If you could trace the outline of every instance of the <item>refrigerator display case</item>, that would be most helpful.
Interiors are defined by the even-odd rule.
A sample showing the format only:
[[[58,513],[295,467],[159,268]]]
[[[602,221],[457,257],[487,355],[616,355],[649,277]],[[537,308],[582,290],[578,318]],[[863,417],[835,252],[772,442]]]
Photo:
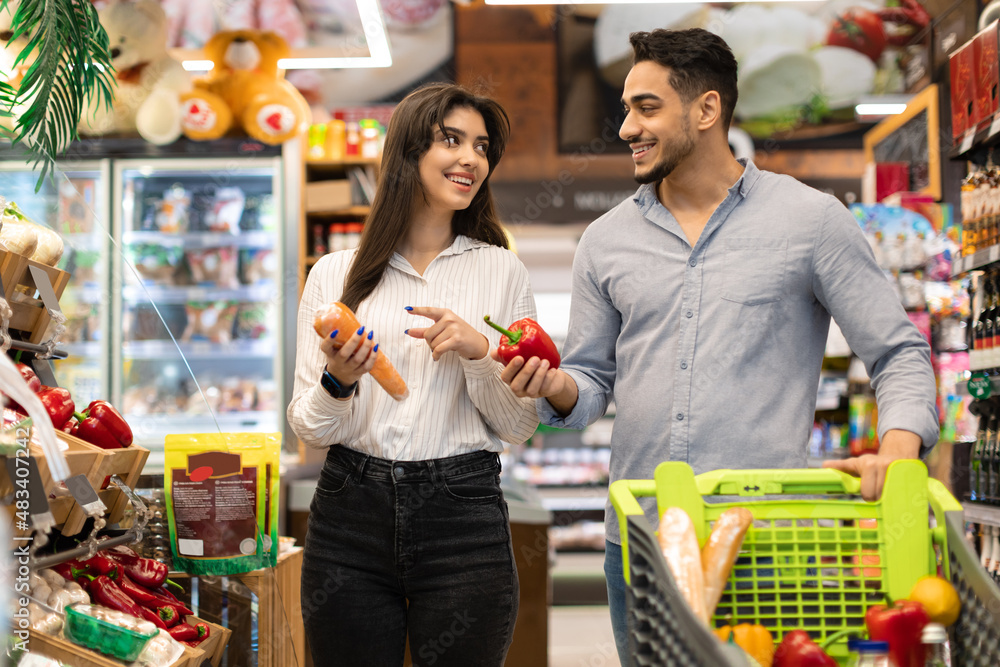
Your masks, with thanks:
[[[281,432],[285,443],[295,443],[284,417],[292,386],[295,337],[302,154],[297,142],[268,147],[242,138],[199,143],[181,140],[167,147],[114,139],[76,143],[57,163],[57,172],[35,192],[38,174],[13,151],[0,160],[0,195],[17,202],[29,217],[61,233],[67,249],[59,266],[73,275],[59,302],[69,321],[59,347],[69,356],[55,362],[55,381],[70,389],[77,405],[99,398],[108,399],[123,412],[139,444],[152,450],[145,470],[152,475],[162,463],[162,448],[166,434],[209,432]]]
[[[22,162],[0,162],[0,195],[13,202],[31,219],[59,233],[64,242],[64,253],[57,267],[70,273],[71,277],[60,299],[60,308],[66,317],[66,329],[59,338],[59,349],[67,353],[67,358],[53,360],[55,373],[61,386],[68,388],[77,402],[83,405],[100,398],[107,398],[110,384],[108,343],[110,252],[111,243],[107,193],[110,182],[110,163],[106,160],[68,162],[54,177],[43,182],[39,191],[35,191],[38,175]]]
[[[220,431],[282,431],[284,404],[283,359],[282,276],[284,272],[281,205],[283,198],[280,156],[243,161],[211,158],[115,161],[113,171],[114,230],[122,251],[114,254],[112,298],[112,391],[141,443],[160,444],[166,434]]]

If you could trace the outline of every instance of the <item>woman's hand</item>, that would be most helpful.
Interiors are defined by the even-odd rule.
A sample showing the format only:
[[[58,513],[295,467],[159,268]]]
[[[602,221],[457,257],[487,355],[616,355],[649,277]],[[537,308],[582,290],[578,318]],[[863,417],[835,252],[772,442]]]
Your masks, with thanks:
[[[357,382],[364,374],[369,373],[374,366],[377,356],[375,352],[378,346],[373,340],[373,331],[366,332],[363,326],[351,336],[351,338],[338,349],[334,347],[334,337],[338,335],[336,331],[321,342],[321,349],[327,358],[326,370],[342,385],[347,386]]]
[[[456,352],[469,360],[483,359],[489,352],[489,343],[485,336],[459,317],[449,309],[425,307],[406,307],[412,314],[432,319],[434,323],[428,327],[407,329],[405,333],[414,338],[423,339],[429,344],[435,362],[448,352]]]

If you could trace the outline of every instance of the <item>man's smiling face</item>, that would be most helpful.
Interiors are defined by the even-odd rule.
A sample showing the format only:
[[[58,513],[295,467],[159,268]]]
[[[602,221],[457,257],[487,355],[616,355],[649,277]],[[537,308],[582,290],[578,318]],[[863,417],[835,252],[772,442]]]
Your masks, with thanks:
[[[635,167],[634,178],[640,183],[655,183],[665,178],[695,150],[695,137],[691,129],[691,103],[683,100],[669,83],[670,70],[652,61],[643,61],[636,64],[631,70],[625,81],[622,101],[626,115],[619,132],[620,137],[629,143],[632,150]]]

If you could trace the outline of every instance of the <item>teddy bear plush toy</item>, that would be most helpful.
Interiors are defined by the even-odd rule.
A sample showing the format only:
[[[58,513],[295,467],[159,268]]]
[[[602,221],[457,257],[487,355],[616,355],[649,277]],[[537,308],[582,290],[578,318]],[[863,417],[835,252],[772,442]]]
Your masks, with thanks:
[[[151,143],[161,145],[173,142],[181,136],[181,94],[191,88],[190,76],[178,61],[170,57],[167,51],[167,17],[159,3],[154,0],[112,0],[99,10],[99,19],[109,38],[110,53],[115,70],[114,104],[110,109],[92,99],[85,108],[79,129],[81,134],[98,135],[135,132]]]
[[[184,134],[192,140],[210,140],[219,138],[232,129],[236,129],[265,144],[275,145],[296,137],[308,127],[311,115],[307,102],[295,87],[285,79],[277,61],[289,55],[288,45],[278,34],[268,31],[238,30],[218,32],[204,46],[205,57],[215,65],[206,76],[195,80],[193,90],[181,96]]]

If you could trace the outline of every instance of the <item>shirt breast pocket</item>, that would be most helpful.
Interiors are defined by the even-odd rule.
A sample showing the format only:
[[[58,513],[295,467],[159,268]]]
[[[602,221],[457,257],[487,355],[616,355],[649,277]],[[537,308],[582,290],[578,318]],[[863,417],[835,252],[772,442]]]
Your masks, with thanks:
[[[788,240],[783,238],[752,238],[729,238],[724,240],[724,256],[726,277],[723,282],[722,299],[748,305],[758,305],[778,301],[782,299]]]

